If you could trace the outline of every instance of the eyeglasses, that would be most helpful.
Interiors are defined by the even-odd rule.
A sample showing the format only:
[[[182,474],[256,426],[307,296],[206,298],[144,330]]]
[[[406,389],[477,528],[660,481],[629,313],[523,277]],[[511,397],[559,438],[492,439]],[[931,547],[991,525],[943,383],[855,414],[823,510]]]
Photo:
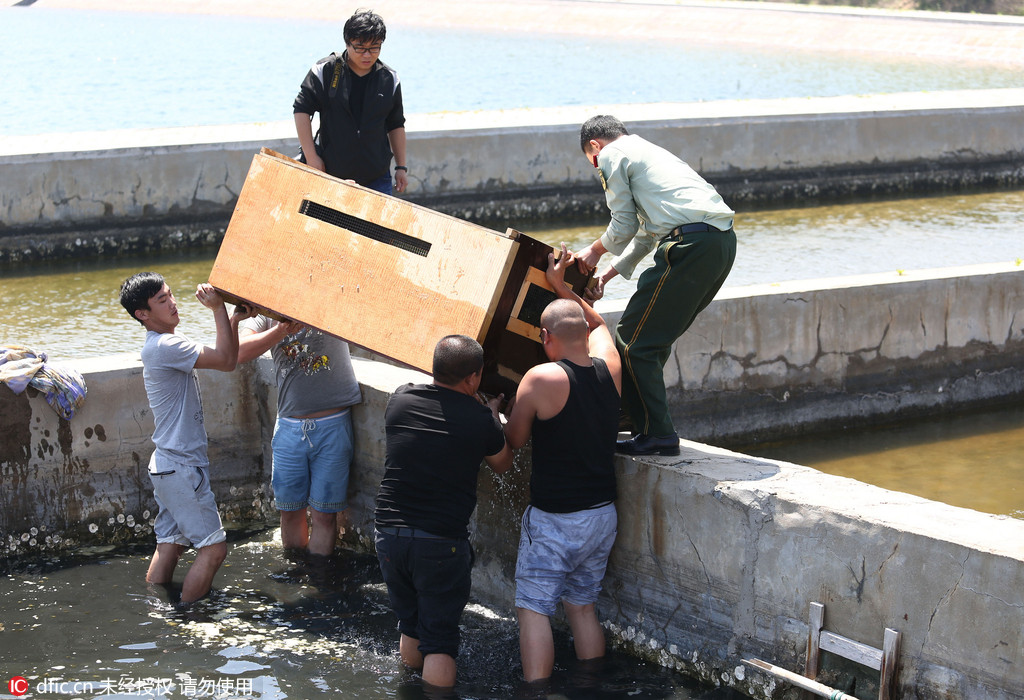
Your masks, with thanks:
[[[357,46],[353,44],[349,44],[349,48],[354,52],[361,55],[377,55],[381,50],[382,44],[380,44],[369,46]]]

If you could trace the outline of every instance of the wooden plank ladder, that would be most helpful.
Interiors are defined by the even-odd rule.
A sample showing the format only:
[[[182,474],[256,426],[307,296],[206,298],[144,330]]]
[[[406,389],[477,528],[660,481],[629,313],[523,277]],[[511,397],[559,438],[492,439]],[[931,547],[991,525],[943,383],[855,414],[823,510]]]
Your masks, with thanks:
[[[878,649],[855,641],[824,629],[825,606],[817,602],[810,602],[809,632],[804,676],[811,679],[816,679],[819,669],[820,651],[826,651],[880,672],[879,691],[879,700],[893,700],[895,691],[900,638],[900,632],[890,628],[885,628],[882,648]]]

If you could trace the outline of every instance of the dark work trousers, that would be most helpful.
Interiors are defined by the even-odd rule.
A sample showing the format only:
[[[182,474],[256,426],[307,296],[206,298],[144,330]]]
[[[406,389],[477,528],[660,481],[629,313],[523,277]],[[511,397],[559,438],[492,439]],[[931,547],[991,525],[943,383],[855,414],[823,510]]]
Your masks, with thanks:
[[[662,242],[654,252],[654,266],[640,274],[636,291],[630,299],[616,328],[616,343],[623,363],[622,405],[636,432],[660,437],[673,434],[674,430],[669,413],[663,373],[673,344],[690,326],[698,314],[708,306],[722,286],[732,267],[736,253],[736,239],[734,230],[716,231],[684,234],[680,239]]]

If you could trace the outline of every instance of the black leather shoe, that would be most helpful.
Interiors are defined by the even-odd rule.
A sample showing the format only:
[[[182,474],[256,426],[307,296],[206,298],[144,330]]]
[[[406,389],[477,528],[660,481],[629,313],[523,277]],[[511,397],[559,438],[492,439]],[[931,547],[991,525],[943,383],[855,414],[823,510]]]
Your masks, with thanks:
[[[649,455],[672,456],[680,454],[679,439],[675,434],[659,437],[640,434],[628,440],[616,441],[616,453],[638,456],[643,455]]]

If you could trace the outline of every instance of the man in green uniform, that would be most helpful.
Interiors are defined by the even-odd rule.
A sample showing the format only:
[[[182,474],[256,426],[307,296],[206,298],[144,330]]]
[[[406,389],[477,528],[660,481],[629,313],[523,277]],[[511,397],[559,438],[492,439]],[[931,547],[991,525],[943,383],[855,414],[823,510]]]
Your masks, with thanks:
[[[581,126],[581,147],[586,157],[598,168],[612,219],[602,236],[577,254],[578,265],[583,273],[592,270],[606,251],[618,256],[595,277],[597,281],[592,297],[599,298],[606,283],[619,274],[630,279],[636,264],[653,249],[655,265],[643,272],[615,330],[616,345],[623,359],[622,406],[633,425],[635,436],[617,443],[617,452],[633,455],[678,455],[678,438],[670,417],[663,374],[673,344],[689,327],[697,315],[711,302],[723,284],[734,262],[737,242],[733,228],[734,214],[716,190],[676,155],[635,135],[630,135],[621,121],[612,116],[603,115],[591,118]]]

